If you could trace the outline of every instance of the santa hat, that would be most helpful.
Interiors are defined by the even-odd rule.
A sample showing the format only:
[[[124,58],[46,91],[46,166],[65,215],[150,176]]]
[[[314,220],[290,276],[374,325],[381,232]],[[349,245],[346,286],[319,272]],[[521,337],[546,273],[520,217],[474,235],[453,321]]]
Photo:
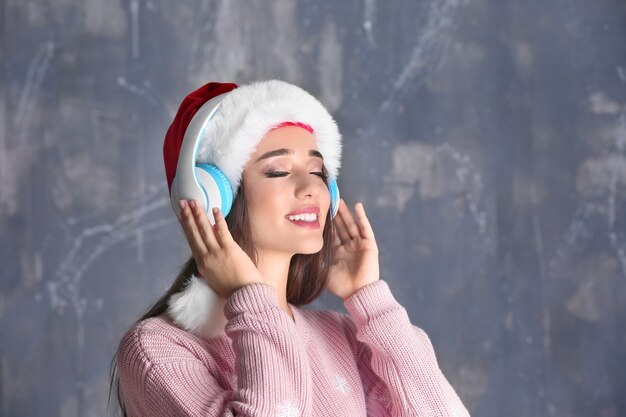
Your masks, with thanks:
[[[318,148],[324,159],[324,164],[330,177],[337,178],[341,162],[342,143],[336,122],[327,110],[315,97],[296,85],[275,79],[264,81],[259,81],[240,86],[233,83],[210,82],[190,93],[183,100],[165,137],[163,152],[168,189],[171,194],[183,140],[187,128],[200,108],[209,100],[220,97],[219,107],[202,129],[195,162],[215,165],[225,174],[231,185],[234,197],[237,193],[245,165],[266,133],[274,128],[287,124],[297,125],[308,128],[314,135]],[[201,337],[208,338],[224,333],[224,327],[227,321],[222,311],[226,300],[216,294],[203,278],[193,275],[182,290],[171,296],[168,305],[168,313],[179,326]]]
[[[217,112],[203,130],[196,156],[196,162],[213,164],[219,167],[227,177],[236,195],[245,165],[261,139],[272,128],[284,122],[300,123],[312,127],[318,147],[324,158],[324,164],[330,177],[336,178],[341,164],[341,135],[334,119],[322,104],[313,96],[298,86],[276,79],[264,81],[259,81],[240,86],[233,83],[225,83],[211,82],[195,90],[185,97],[166,135],[163,150],[167,181],[170,192],[175,175],[180,151],[186,129],[199,108],[207,101],[217,96],[224,95]]]

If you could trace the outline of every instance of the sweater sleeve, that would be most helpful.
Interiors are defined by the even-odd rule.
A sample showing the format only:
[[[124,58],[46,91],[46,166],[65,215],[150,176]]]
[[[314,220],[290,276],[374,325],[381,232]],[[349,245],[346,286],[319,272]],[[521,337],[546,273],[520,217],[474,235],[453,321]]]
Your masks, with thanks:
[[[419,327],[412,325],[405,309],[394,298],[387,283],[381,279],[362,288],[344,300],[344,305],[351,316],[346,316],[348,324],[357,340],[355,357],[363,384],[366,397],[368,414],[387,417],[406,416],[469,417],[469,413],[439,367],[433,346],[427,334]]]
[[[200,416],[204,417],[231,416],[268,416],[285,415],[301,417],[310,417],[312,412],[312,386],[309,365],[298,339],[294,322],[278,305],[274,288],[264,283],[253,283],[240,288],[231,295],[224,306],[224,314],[228,321],[225,328],[226,334],[231,338],[236,357],[235,368],[237,379],[237,390],[225,390],[218,383],[219,375],[208,368],[192,349],[180,343],[168,343],[160,348],[145,348],[146,341],[133,342],[132,337],[122,342],[118,362],[124,401],[130,412],[128,416]]]

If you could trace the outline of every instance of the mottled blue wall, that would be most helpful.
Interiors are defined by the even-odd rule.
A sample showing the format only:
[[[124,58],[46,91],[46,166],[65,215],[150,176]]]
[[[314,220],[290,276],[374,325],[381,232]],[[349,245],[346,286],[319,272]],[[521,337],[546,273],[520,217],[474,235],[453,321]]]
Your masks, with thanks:
[[[626,415],[626,144],[626,2],[614,0],[557,0],[295,1],[96,1],[6,1],[0,3],[1,108],[0,199],[2,416],[105,416],[109,381],[108,367],[122,331],[167,289],[190,250],[169,205],[161,152],[163,136],[185,94],[206,82],[279,78],[300,85],[315,95],[334,113],[344,137],[344,156],[339,184],[347,203],[364,202],[379,242],[382,276],[418,326],[431,336],[441,367],[473,416],[586,416],[619,417]],[[344,310],[341,301],[326,294],[312,308]]]

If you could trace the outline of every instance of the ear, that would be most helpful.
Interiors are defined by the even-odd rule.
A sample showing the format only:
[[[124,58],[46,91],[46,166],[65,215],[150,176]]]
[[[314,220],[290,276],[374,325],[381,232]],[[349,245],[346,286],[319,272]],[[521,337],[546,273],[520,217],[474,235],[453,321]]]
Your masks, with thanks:
[[[167,313],[177,325],[183,329],[188,331],[201,338],[207,339],[225,334],[224,328],[228,320],[226,318],[223,311],[226,300],[215,292],[203,278],[192,274],[185,286],[181,291],[174,294],[169,298]]]

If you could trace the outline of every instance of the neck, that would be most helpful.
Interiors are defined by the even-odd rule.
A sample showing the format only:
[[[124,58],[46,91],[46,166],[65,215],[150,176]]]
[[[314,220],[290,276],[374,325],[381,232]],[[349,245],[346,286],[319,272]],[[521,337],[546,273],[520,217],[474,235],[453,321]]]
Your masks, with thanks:
[[[261,274],[265,283],[269,284],[275,289],[278,301],[278,305],[293,319],[293,315],[288,303],[286,295],[286,291],[289,267],[292,255],[283,253],[269,252],[263,252],[259,251],[258,263],[257,268]]]

